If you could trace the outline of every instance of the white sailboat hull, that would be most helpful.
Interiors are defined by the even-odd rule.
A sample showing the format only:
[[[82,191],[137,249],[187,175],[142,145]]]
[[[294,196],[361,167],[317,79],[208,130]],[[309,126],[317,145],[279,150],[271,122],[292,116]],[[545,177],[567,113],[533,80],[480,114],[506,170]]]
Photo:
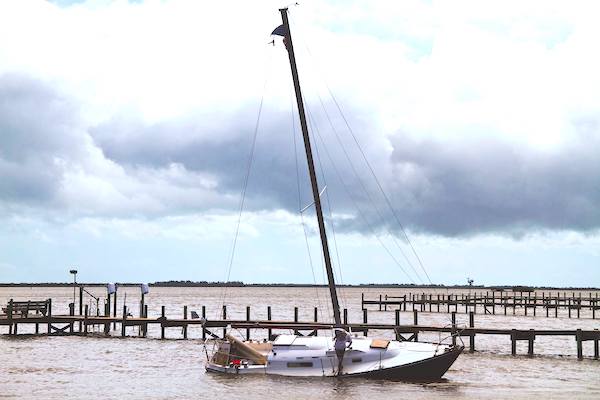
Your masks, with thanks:
[[[368,338],[354,338],[351,346],[344,354],[341,374],[338,373],[338,359],[333,348],[334,340],[326,337],[304,337],[289,335],[281,335],[273,343],[272,349],[266,356],[266,364],[256,364],[249,360],[233,360],[225,365],[211,362],[206,366],[207,371],[231,374],[259,374],[304,377],[368,377],[386,379],[439,379],[444,374],[464,348],[448,345],[417,342],[405,342],[381,340],[375,340]]]

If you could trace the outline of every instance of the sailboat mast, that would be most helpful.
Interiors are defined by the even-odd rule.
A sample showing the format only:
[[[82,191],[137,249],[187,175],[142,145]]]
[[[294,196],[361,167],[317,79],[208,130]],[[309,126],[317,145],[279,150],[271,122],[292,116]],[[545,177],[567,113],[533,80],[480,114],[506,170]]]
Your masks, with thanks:
[[[324,259],[328,280],[328,284],[332,302],[334,318],[336,326],[341,326],[340,309],[335,284],[333,271],[328,244],[325,225],[323,215],[319,193],[319,189],[313,159],[304,106],[301,91],[291,35],[288,22],[287,8],[280,9],[283,22],[283,26],[285,31],[284,42],[288,51],[289,58],[295,91],[301,127],[308,166],[312,190],[317,217]]]

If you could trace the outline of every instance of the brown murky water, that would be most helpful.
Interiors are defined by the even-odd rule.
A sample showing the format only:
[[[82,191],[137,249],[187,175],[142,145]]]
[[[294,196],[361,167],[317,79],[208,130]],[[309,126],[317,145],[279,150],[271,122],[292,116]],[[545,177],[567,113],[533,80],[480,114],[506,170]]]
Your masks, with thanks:
[[[189,331],[190,340],[158,340],[158,328],[149,329],[149,339],[137,338],[117,339],[70,337],[0,337],[0,399],[11,398],[61,399],[67,397],[148,399],[193,398],[226,398],[264,399],[265,395],[275,398],[298,399],[344,398],[398,398],[427,399],[431,398],[476,399],[532,398],[540,396],[551,399],[600,399],[600,361],[591,359],[593,352],[592,342],[584,343],[585,361],[576,359],[576,344],[574,338],[542,337],[535,340],[535,357],[510,357],[510,339],[505,336],[477,336],[477,353],[461,355],[442,382],[422,383],[384,382],[364,380],[338,381],[334,379],[297,379],[266,377],[224,377],[204,372],[205,359],[199,328],[191,327]],[[294,306],[300,307],[300,320],[312,320],[315,305],[321,309],[320,320],[328,320],[327,289],[301,288],[230,288],[225,295],[229,318],[245,318],[246,306],[251,306],[252,318],[266,318],[266,307],[272,305],[273,319],[292,319]],[[166,306],[168,316],[181,317],[184,304],[199,313],[202,305],[207,306],[208,318],[215,317],[222,303],[223,288],[152,288],[146,299],[151,315],[159,315],[161,304]],[[562,310],[557,318],[504,315],[476,315],[475,326],[528,329],[600,329],[600,319],[592,320],[588,311],[582,312],[580,319],[568,317],[566,310]],[[74,292],[68,288],[0,288],[0,304],[5,304],[10,297],[19,300],[53,298],[53,313],[66,313]],[[360,307],[361,292],[365,292],[367,298],[375,298],[381,293],[400,295],[406,292],[399,289],[342,289],[342,305],[348,308],[350,321],[362,322]],[[138,314],[139,288],[120,288],[119,293],[119,311],[125,300],[133,315]],[[419,313],[419,324],[444,325],[449,323],[448,314]],[[369,311],[369,322],[394,322],[394,312]],[[172,339],[181,339],[181,328],[169,328],[166,335]],[[105,298],[105,289],[92,287],[91,292]],[[412,313],[401,313],[401,321],[412,322]],[[526,342],[518,344],[518,352],[523,354],[527,351]],[[459,325],[469,321],[465,314],[458,314]],[[421,335],[422,339],[437,340],[437,335]],[[252,334],[257,338],[264,338],[265,332],[257,331]],[[370,332],[369,335],[390,335],[385,332]],[[131,327],[127,335],[135,336],[137,332]],[[27,332],[27,328],[19,326],[19,332]],[[0,333],[7,333],[7,328],[2,326]],[[85,304],[95,305],[86,298]]]

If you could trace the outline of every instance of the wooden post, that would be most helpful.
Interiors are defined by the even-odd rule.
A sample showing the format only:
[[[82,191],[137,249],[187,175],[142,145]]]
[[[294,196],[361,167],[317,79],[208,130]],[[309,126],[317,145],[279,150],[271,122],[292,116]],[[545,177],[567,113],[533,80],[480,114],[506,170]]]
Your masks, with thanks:
[[[396,310],[395,311],[395,326],[399,326],[400,324],[400,310],[398,309]]]
[[[451,323],[452,323],[451,327],[452,345],[455,346],[456,346],[456,312],[452,312],[451,317]]]
[[[348,311],[345,307],[343,310],[343,321],[344,325],[347,325],[348,323]]]
[[[475,350],[475,335],[473,331],[472,331],[470,335],[469,342],[470,340],[470,352],[474,352]],[[474,328],[474,312],[470,312],[469,317],[469,326],[470,328]]]
[[[104,315],[106,318],[110,318],[110,295],[109,295],[106,302],[104,306],[105,306]],[[110,331],[110,322],[108,321],[106,321],[104,325],[104,332],[105,336],[108,336]]]
[[[146,337],[147,335],[148,328],[148,324],[146,321],[143,325],[143,336]],[[145,304],[144,307],[144,317],[147,321],[148,315],[148,305]]]
[[[52,327],[51,323],[52,317],[52,298],[48,299],[47,321],[47,333],[49,336],[52,332],[51,333]]]
[[[250,320],[250,306],[247,306],[246,309],[246,321],[249,322]],[[250,330],[248,327],[246,330],[246,340],[249,341],[250,339]]]
[[[599,340],[597,336],[594,340],[594,359],[599,359]],[[595,329],[596,332],[599,329]]]
[[[418,312],[419,311],[415,310],[413,312],[413,322],[415,326],[418,326]],[[419,332],[415,331],[414,336],[414,340],[415,342],[418,341],[418,333]]]
[[[113,315],[115,319],[113,326],[113,329],[116,329],[117,308],[117,290],[118,286],[116,283],[115,285],[114,299],[113,308]]]
[[[581,329],[577,329],[576,331],[577,351],[577,357],[579,360],[583,359],[583,355],[582,338],[582,331]]]
[[[7,313],[7,317],[9,328],[9,335],[12,335],[13,333],[13,324],[12,320],[13,312],[13,299],[10,299],[8,305]],[[50,328],[48,328],[48,332],[50,332]]]
[[[79,314],[77,315],[83,315],[83,286],[81,285],[79,285]],[[82,330],[82,321],[80,320],[78,326],[79,324],[79,331],[81,334]]]
[[[297,323],[298,323],[298,307],[294,307],[294,322]],[[294,334],[297,335],[299,335],[299,331],[298,330],[294,330]]]
[[[161,306],[161,339],[165,339],[165,329],[164,320],[166,319],[165,312],[165,305]]]
[[[571,300],[569,297],[568,302],[568,318],[571,318]]]
[[[202,307],[202,317],[205,321],[206,319],[206,307],[204,304]],[[204,326],[203,325],[202,332],[202,339],[205,340],[206,340],[206,330]]]
[[[271,311],[271,306],[268,306],[267,309],[267,320],[270,321],[271,321],[272,316]],[[272,336],[272,330],[270,327],[268,330],[268,339],[271,340]]]
[[[517,336],[516,329],[512,329],[511,332],[511,354],[512,356],[516,356],[516,348]]]
[[[183,338],[186,339],[188,338],[188,325],[187,321],[184,321],[183,332]],[[188,306],[186,305],[184,305],[183,312],[183,319],[186,320],[188,319]]]
[[[361,293],[361,309],[364,309],[365,308],[364,301],[364,293],[365,292]]]
[[[448,295],[447,298],[447,313],[450,313],[450,309],[451,305],[450,306],[451,300],[451,295]]]
[[[383,295],[379,294],[379,311],[382,311],[382,296]]]
[[[367,325],[366,324],[368,323],[367,310],[368,309],[363,309],[363,324]],[[363,333],[364,336],[367,336],[367,330],[365,329]]]
[[[227,306],[225,305],[223,305],[222,310],[222,319],[225,320],[227,319]],[[223,339],[225,339],[226,335],[226,329],[224,326],[223,331]]]
[[[403,311],[406,311],[406,295],[404,295],[403,304]]]
[[[534,352],[534,347],[535,333],[534,329],[530,329],[530,335],[528,339],[528,356],[533,356]]]
[[[83,330],[84,335],[87,335],[88,333],[88,306],[86,303],[84,313],[84,322],[83,326],[84,332]]]
[[[69,306],[69,312],[70,316],[74,316],[75,308],[75,303],[70,303]],[[72,320],[70,323],[69,321],[69,333],[73,334],[73,329],[74,323]]]
[[[121,331],[121,336],[124,337],[126,336],[126,327],[127,309],[125,303],[123,306],[122,312]]]

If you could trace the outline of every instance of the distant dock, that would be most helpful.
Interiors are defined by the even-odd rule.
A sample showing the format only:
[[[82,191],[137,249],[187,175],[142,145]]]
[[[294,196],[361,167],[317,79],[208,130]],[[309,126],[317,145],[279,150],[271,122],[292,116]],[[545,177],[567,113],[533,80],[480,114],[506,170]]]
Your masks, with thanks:
[[[404,311],[413,310],[448,313],[453,312],[475,313],[479,312],[484,314],[495,315],[499,313],[516,315],[516,309],[522,309],[525,316],[530,315],[537,316],[558,317],[559,310],[567,310],[569,318],[575,317],[580,319],[582,310],[589,310],[591,319],[596,319],[597,312],[600,308],[600,299],[597,293],[588,292],[588,296],[582,296],[581,292],[577,294],[564,292],[561,297],[560,292],[554,294],[542,292],[540,296],[539,292],[487,292],[452,294],[446,294],[411,293],[401,296],[379,295],[378,299],[366,299],[363,292],[361,299],[361,306],[364,310],[368,306],[378,306],[378,311],[392,310],[396,307]],[[537,311],[542,310],[542,315]]]
[[[269,338],[273,337],[273,331],[282,330],[292,330],[298,334],[317,335],[319,331],[333,329],[333,324],[317,321],[318,311],[315,307],[313,321],[298,321],[298,307],[294,308],[293,320],[289,321],[275,321],[271,319],[271,306],[267,307],[267,320],[252,320],[250,306],[246,307],[246,319],[227,319],[227,307],[223,306],[220,319],[206,320],[206,306],[201,306],[201,316],[194,312],[190,313],[185,305],[179,318],[168,317],[165,312],[165,305],[161,307],[161,317],[148,318],[148,306],[142,304],[140,316],[131,316],[124,305],[121,316],[110,315],[110,305],[105,305],[105,315],[89,315],[88,306],[82,307],[83,313],[75,314],[75,307],[71,305],[69,315],[57,315],[53,313],[51,298],[44,301],[15,302],[10,300],[6,307],[6,314],[0,316],[0,326],[8,326],[8,336],[17,336],[21,325],[34,326],[33,335],[53,336],[70,335],[86,336],[92,334],[96,328],[100,328],[100,333],[111,337],[111,324],[120,333],[120,337],[135,336],[147,337],[149,324],[160,328],[160,339],[166,339],[165,330],[171,328],[179,328],[182,339],[188,339],[188,329],[200,329],[203,340],[225,336],[227,329],[245,330],[246,339],[252,339],[251,331],[266,330]],[[462,338],[468,338],[468,347],[471,352],[475,351],[476,337],[484,335],[499,335],[509,337],[511,355],[517,355],[517,343],[525,340],[528,344],[527,355],[534,356],[534,345],[536,338],[544,336],[572,337],[577,346],[577,359],[584,359],[584,342],[593,342],[593,359],[599,359],[600,330],[510,329],[492,329],[475,327],[475,310],[468,310],[469,327],[461,327],[456,324],[456,311],[450,311],[452,323],[446,326],[433,326],[419,325],[419,309],[412,310],[412,324],[400,324],[400,307],[394,310],[394,324],[368,323],[368,309],[362,308],[362,323],[352,323],[348,322],[348,309],[343,309],[343,327],[347,330],[367,336],[369,331],[376,330],[390,331],[399,341],[417,341],[420,333],[446,333],[453,343]],[[431,302],[424,303],[390,300],[374,303],[366,301],[363,294],[363,307],[368,304],[378,304],[382,307],[394,305],[403,307],[407,304],[437,306],[443,304]],[[471,307],[477,307],[469,298],[461,303]],[[214,330],[222,331],[222,336],[214,333]]]

